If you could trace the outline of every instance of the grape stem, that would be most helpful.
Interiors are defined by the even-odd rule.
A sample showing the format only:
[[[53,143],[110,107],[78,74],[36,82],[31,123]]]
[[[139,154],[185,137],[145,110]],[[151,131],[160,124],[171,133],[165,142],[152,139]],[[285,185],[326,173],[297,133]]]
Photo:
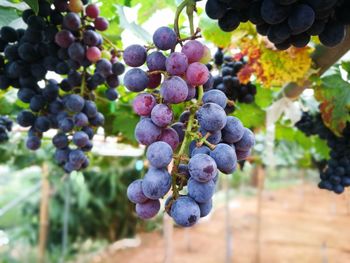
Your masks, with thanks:
[[[147,72],[148,75],[161,74],[165,75],[163,76],[168,76],[168,75],[167,71],[157,70],[153,71]]]
[[[191,0],[193,1],[189,1],[188,5],[187,3],[186,12],[189,19],[190,29],[191,36],[192,35],[194,35],[194,29],[193,14],[195,10],[196,12],[196,5],[195,1]]]
[[[179,40],[181,39],[179,27],[179,18],[182,12],[186,6],[190,5],[193,1],[194,0],[184,0],[177,8],[175,13],[174,26],[174,30]]]
[[[171,173],[172,175],[172,183],[173,199],[177,199],[179,195],[180,188],[177,188],[176,184],[177,174],[178,167],[181,161],[181,157],[185,155],[186,148],[187,148],[193,133],[192,131],[193,127],[193,125],[195,122],[195,116],[196,110],[202,101],[203,95],[203,86],[199,86],[197,91],[198,93],[197,107],[192,107],[190,113],[189,119],[186,127],[184,139],[178,152],[175,157],[173,168]]]
[[[107,43],[118,53],[122,53],[124,51],[119,49],[118,49],[109,38],[107,38],[104,34],[103,36],[103,40]]]

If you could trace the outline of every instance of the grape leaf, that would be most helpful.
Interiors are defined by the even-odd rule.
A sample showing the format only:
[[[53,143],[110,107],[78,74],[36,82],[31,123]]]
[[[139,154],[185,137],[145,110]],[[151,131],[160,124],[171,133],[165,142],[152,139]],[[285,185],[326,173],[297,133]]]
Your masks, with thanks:
[[[27,4],[22,2],[20,3],[15,3],[5,0],[0,0],[0,6],[5,7],[9,7],[14,8],[18,10],[23,11],[27,9],[28,9],[28,5]]]
[[[175,6],[175,1],[171,0],[156,0],[152,1],[146,0],[131,0],[131,6],[134,6],[138,4],[142,4],[138,11],[138,16],[137,21],[139,24],[143,24],[145,22],[158,10],[171,7],[171,8],[175,9],[176,5]]]
[[[349,108],[350,110],[350,84],[343,79],[339,73],[327,76],[321,79],[321,84],[315,88],[315,95],[316,99],[320,102],[320,109],[322,116],[323,120],[328,127],[336,134],[340,136],[342,132],[346,125],[346,121],[350,121]]]
[[[263,127],[265,122],[265,118],[266,114],[264,110],[262,110],[259,106],[254,103],[255,104],[249,104],[239,103],[234,115],[241,120],[244,125],[245,126],[249,128],[258,127]]]
[[[211,19],[207,16],[203,14],[200,19],[199,25],[202,30],[202,34],[204,38],[208,41],[212,42],[214,44],[219,47],[226,47],[230,46],[232,33],[223,32],[219,27],[216,21]]]
[[[31,9],[37,14],[39,11],[39,5],[38,0],[24,0],[24,2],[28,4]]]
[[[5,8],[1,7],[0,10],[0,27],[2,27],[9,24],[13,21],[18,18],[18,16],[15,10],[11,8]]]
[[[114,1],[102,1],[102,6],[100,8],[100,15],[105,18],[109,20],[113,19],[117,15],[117,11],[116,2]]]

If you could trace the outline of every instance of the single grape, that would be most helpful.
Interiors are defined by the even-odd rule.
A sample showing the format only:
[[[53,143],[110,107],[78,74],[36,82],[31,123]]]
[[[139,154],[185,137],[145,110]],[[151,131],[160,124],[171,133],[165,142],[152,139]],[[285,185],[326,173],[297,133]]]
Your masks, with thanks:
[[[149,219],[155,216],[156,216],[160,209],[160,204],[159,200],[147,200],[146,202],[142,203],[137,203],[136,206],[136,212],[139,217],[144,220]]]
[[[245,160],[250,156],[251,152],[250,150],[246,151],[242,151],[236,150],[236,154],[237,158],[238,161]]]
[[[215,183],[211,180],[205,183],[201,183],[191,178],[190,178],[187,185],[188,191],[188,195],[194,200],[198,203],[203,203],[207,202],[211,199],[214,194],[215,190]]]
[[[151,118],[153,122],[153,123],[160,127],[165,127],[171,123],[173,118],[173,113],[170,107],[164,104],[158,104],[153,107],[153,108],[151,112]]]
[[[147,149],[146,156],[152,166],[156,168],[165,168],[169,165],[171,161],[173,156],[173,152],[171,147],[166,143],[161,141],[159,141],[151,144]]]
[[[101,52],[99,48],[95,47],[89,47],[86,52],[86,58],[90,61],[94,63],[101,59]]]
[[[68,9],[72,12],[79,13],[82,11],[83,11],[83,4],[81,0],[70,0],[68,5]]]
[[[29,136],[27,139],[26,143],[26,147],[30,150],[33,150],[34,151],[40,148],[41,144],[41,141],[39,137],[35,136]]]
[[[223,139],[226,143],[232,144],[237,142],[243,137],[244,133],[244,129],[243,125],[239,119],[235,117],[231,116],[229,116],[228,118],[227,116],[227,121],[226,125],[222,131],[222,135]]]
[[[158,48],[161,50],[165,50],[174,49],[177,43],[177,38],[176,34],[171,28],[167,27],[161,27],[157,29],[153,35],[153,42],[157,48]]]
[[[87,6],[85,10],[87,16],[93,19],[96,19],[99,15],[100,11],[98,6],[95,4],[91,4]]]
[[[36,118],[34,125],[35,129],[39,132],[45,132],[49,130],[51,125],[50,121],[47,117],[43,116],[40,116]]]
[[[171,177],[169,173],[166,169],[159,169],[151,167],[145,175],[145,176],[142,183],[142,190],[145,196],[150,199],[155,200],[161,198],[167,194],[171,187]]]
[[[176,150],[180,142],[179,136],[175,130],[172,128],[168,127],[164,129],[163,129],[159,138],[159,140],[165,142],[170,145],[174,152]]]
[[[124,79],[124,84],[128,89],[129,90],[134,92],[138,92],[142,91],[147,88],[149,81],[148,75],[141,69],[137,68],[132,68],[134,69],[131,69],[125,74]]]
[[[149,199],[143,194],[142,189],[142,179],[139,179],[134,181],[128,186],[127,191],[127,196],[130,201],[136,204],[137,203],[143,203],[147,201]]]
[[[77,113],[82,111],[84,107],[85,103],[85,100],[80,96],[75,94],[71,94],[66,97],[65,104],[66,109],[69,111]]]
[[[225,127],[227,120],[226,114],[224,110],[218,105],[214,103],[206,103],[198,110],[197,114],[197,118],[199,123],[202,128],[210,132],[214,132],[220,130]]]
[[[185,131],[186,127],[185,127],[184,123],[180,122],[175,122],[177,123],[172,124],[171,128],[173,128],[176,132],[178,134],[179,142],[182,142],[184,138],[185,134]]]
[[[217,166],[213,158],[205,154],[197,154],[192,157],[191,158],[188,165],[189,165],[189,170],[191,177],[199,182],[207,182],[211,180],[216,176],[217,170]]]
[[[188,90],[187,83],[181,78],[177,76],[173,76],[163,81],[161,85],[160,94],[161,94],[163,98],[165,103],[177,104],[178,103],[185,101],[188,95]]]
[[[135,136],[138,142],[145,145],[149,145],[158,140],[162,132],[160,128],[154,124],[150,118],[145,118],[140,120],[135,129]]]
[[[186,55],[188,59],[188,63],[191,63],[200,61],[204,54],[204,45],[200,42],[196,40],[188,40],[182,48],[181,52],[185,54]]]
[[[171,212],[170,212],[172,217],[177,224],[184,227],[188,227],[192,226],[197,223],[200,217],[200,210],[198,204],[191,198],[187,196],[181,196],[173,202],[171,208]]]
[[[115,88],[108,88],[105,93],[106,98],[111,101],[114,101],[118,99],[119,95]]]
[[[81,25],[81,21],[79,16],[75,13],[71,12],[72,13],[68,13],[63,19],[63,26],[68,29],[73,31],[77,31],[80,27]]]
[[[212,209],[212,199],[210,199],[210,200],[204,203],[200,203],[198,204],[200,209],[200,217],[204,217],[208,215]]]
[[[63,149],[67,147],[68,147],[69,141],[67,136],[63,133],[58,133],[53,137],[52,141],[54,146],[58,149]]]
[[[84,113],[80,112],[80,113],[75,114],[73,118],[75,126],[80,127],[84,127],[88,125],[89,123],[88,117]]]
[[[193,86],[198,86],[203,85],[208,81],[209,77],[209,72],[206,66],[205,65],[198,62],[194,62],[188,66],[186,73],[186,78],[188,83]]]
[[[95,28],[99,31],[103,31],[107,30],[107,29],[109,25],[109,23],[105,18],[101,17],[97,17],[94,22]]]
[[[79,147],[83,147],[89,142],[89,138],[87,134],[86,133],[82,131],[77,131],[79,132],[74,133],[73,138],[72,140],[75,145]]]
[[[205,154],[209,155],[211,151],[210,148],[204,145],[202,145],[204,146],[196,147],[191,151],[190,156],[192,157],[197,154]]]
[[[146,62],[147,54],[146,50],[143,46],[135,44],[133,45],[131,45],[126,48],[123,53],[123,58],[126,64],[132,67],[137,67],[141,66]]]
[[[159,71],[157,70],[165,71],[166,69],[165,63],[166,61],[166,57],[162,54],[164,53],[157,51],[155,51],[148,55],[146,60],[147,66],[150,71]]]
[[[223,109],[226,107],[227,103],[227,98],[224,92],[223,92],[219,90],[210,90],[206,92],[205,92],[203,96],[203,103],[208,103],[210,102],[215,103],[222,107]]]
[[[186,70],[188,66],[188,59],[186,55],[182,53],[178,52],[174,52],[167,58],[165,63],[167,72],[172,75],[177,75],[181,76],[181,75],[185,74]]]
[[[237,157],[234,148],[226,144],[222,143],[217,145],[215,149],[210,153],[210,155],[215,161],[217,165],[217,168],[222,172],[226,174],[230,174],[234,172],[236,168],[237,164]]]
[[[235,146],[236,150],[243,151],[247,151],[251,149],[254,145],[255,144],[255,140],[253,132],[247,128],[244,128],[244,133],[242,137],[239,141],[235,143]]]
[[[133,109],[135,113],[141,116],[150,116],[151,112],[153,108],[156,104],[156,100],[155,100],[154,96],[148,93],[141,93],[136,96],[133,102]]]
[[[112,65],[112,70],[113,74],[117,75],[121,75],[123,74],[125,70],[125,66],[121,63],[119,62],[117,62]]]

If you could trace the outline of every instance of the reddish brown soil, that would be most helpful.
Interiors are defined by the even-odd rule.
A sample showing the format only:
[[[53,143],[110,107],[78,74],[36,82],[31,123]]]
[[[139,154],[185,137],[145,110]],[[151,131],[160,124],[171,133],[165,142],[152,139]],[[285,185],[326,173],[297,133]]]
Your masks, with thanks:
[[[350,202],[349,193],[339,196],[323,191],[318,190],[315,186],[304,186],[270,192],[265,190],[262,200],[260,261],[259,259],[256,238],[257,220],[257,197],[235,199],[231,201],[230,207],[233,244],[233,258],[232,262],[243,263],[261,262],[265,263],[292,263],[335,262],[343,263],[350,262]],[[175,228],[173,235],[173,252],[172,263],[218,263],[225,262],[226,247],[225,236],[225,210],[223,206],[217,208],[209,219],[190,229]],[[139,247],[126,249],[113,252],[105,252],[94,258],[93,263],[159,263],[164,262],[164,241],[161,231],[140,235],[142,243]]]

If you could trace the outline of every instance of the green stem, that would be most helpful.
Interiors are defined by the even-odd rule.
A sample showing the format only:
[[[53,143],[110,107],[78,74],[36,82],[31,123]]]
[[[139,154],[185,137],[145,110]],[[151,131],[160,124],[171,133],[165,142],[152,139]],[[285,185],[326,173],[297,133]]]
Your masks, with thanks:
[[[104,34],[103,36],[103,40],[107,43],[114,49],[119,52],[123,52],[117,48],[110,39],[108,39]]]
[[[174,24],[174,28],[175,32],[178,37],[178,39],[181,39],[179,28],[179,19],[180,15],[183,10],[188,4],[191,1],[189,0],[184,0],[177,8],[176,10]]]
[[[189,1],[188,6],[187,4],[186,12],[189,19],[190,29],[190,33],[192,37],[195,33],[194,27],[193,14],[194,13],[196,4],[195,1]]]

